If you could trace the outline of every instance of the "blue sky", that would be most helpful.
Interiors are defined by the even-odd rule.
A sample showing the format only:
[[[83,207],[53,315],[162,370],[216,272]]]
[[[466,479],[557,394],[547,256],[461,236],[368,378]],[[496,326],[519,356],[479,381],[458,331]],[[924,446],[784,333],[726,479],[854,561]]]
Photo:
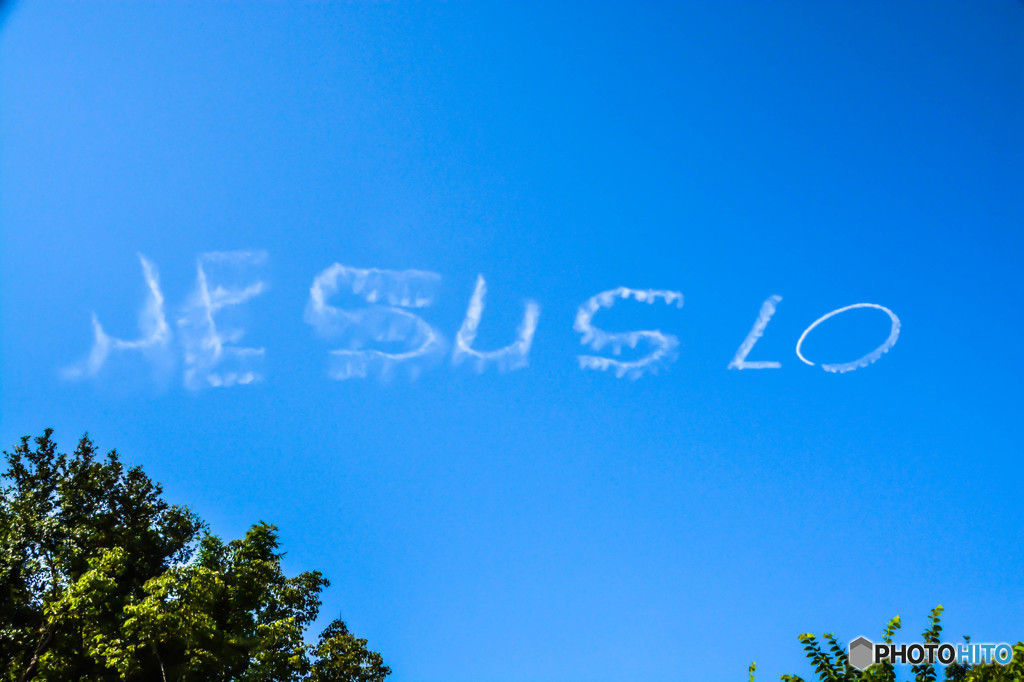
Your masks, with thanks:
[[[763,679],[806,672],[796,634],[877,635],[890,616],[903,615],[906,641],[915,641],[932,606],[945,604],[949,638],[1016,642],[1024,628],[1020,479],[1022,387],[1020,262],[1024,249],[1024,3],[698,3],[80,3],[21,0],[7,16],[0,37],[0,438],[7,446],[50,425],[69,449],[84,431],[162,481],[169,499],[191,505],[222,536],[235,537],[259,519],[280,525],[290,571],[321,569],[334,581],[324,599],[323,619],[341,616],[393,667],[395,681],[737,680],[756,659]],[[653,329],[619,356],[583,344],[574,322],[591,297],[619,287],[681,293],[683,306],[618,299],[594,310],[589,324],[610,334]],[[540,309],[536,329],[503,357],[452,363],[478,274],[487,280],[474,351],[495,351],[512,343],[530,300]],[[857,302],[886,306],[902,321],[898,342],[875,363],[839,375],[819,366],[856,360],[886,340],[891,320],[878,309],[855,309],[824,322],[804,341],[808,367],[793,352],[803,330],[826,313]],[[727,369],[765,300],[783,298],[748,360],[781,362],[776,369]],[[579,366],[580,354],[642,364],[641,377]],[[320,316],[311,312],[311,286],[336,263],[339,276]],[[84,364],[94,344],[92,313],[112,340],[103,363]],[[205,275],[222,353],[213,353],[197,268]],[[159,273],[160,319],[139,254]],[[415,353],[429,338],[438,342],[419,357],[386,360],[366,352]],[[362,367],[367,377],[336,378],[339,358]],[[386,270],[358,293],[352,278],[369,269]],[[403,291],[422,295],[419,308],[395,308]],[[645,366],[658,347],[674,351]]]

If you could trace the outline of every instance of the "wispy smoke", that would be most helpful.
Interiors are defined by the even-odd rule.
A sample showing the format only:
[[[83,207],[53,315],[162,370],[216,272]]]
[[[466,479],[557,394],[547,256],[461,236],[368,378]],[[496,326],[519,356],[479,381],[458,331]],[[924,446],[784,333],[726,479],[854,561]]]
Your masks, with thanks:
[[[139,351],[156,364],[165,365],[169,359],[167,355],[171,336],[171,330],[166,320],[164,309],[164,298],[160,288],[159,277],[156,266],[142,255],[138,254],[149,295],[139,316],[139,326],[142,336],[135,341],[127,341],[110,336],[104,330],[96,314],[92,312],[92,324],[94,339],[92,349],[85,360],[62,370],[62,376],[68,379],[90,378],[98,375],[112,352],[119,351]]]
[[[502,371],[510,371],[528,366],[529,353],[540,314],[540,306],[532,301],[527,301],[523,319],[517,331],[515,341],[504,347],[491,351],[478,351],[471,348],[476,338],[485,304],[486,284],[483,275],[479,275],[463,322],[456,336],[452,360],[455,366],[468,359],[478,372],[483,372],[487,365],[493,363]]]
[[[738,350],[733,360],[728,365],[728,369],[758,369],[781,368],[781,363],[777,361],[759,361],[747,362],[746,358],[756,343],[762,336],[769,321],[776,311],[776,306],[783,298],[778,295],[772,295],[763,303],[758,316],[752,328]]]
[[[633,298],[637,301],[652,304],[659,300],[668,305],[675,304],[678,309],[684,305],[682,292],[649,289],[640,290],[621,287],[594,295],[579,307],[573,329],[582,334],[581,344],[588,345],[596,352],[609,345],[614,355],[620,355],[623,347],[635,348],[642,340],[654,349],[647,355],[634,361],[623,361],[605,357],[586,355],[577,356],[581,368],[605,371],[612,370],[616,377],[635,379],[647,373],[656,373],[660,367],[674,359],[678,341],[677,337],[657,330],[648,330],[610,333],[593,326],[592,318],[601,309],[611,308],[617,300]]]
[[[405,309],[429,307],[433,303],[441,278],[437,273],[414,270],[401,271],[353,268],[336,263],[317,275],[310,290],[310,298],[304,319],[325,337],[343,343],[345,347],[330,351],[328,374],[338,380],[376,376],[388,378],[400,367],[414,378],[425,365],[438,360],[445,350],[445,342],[440,333],[418,316]],[[335,295],[347,295],[370,305],[357,308],[339,308],[327,302]],[[369,343],[388,344],[399,347],[386,350],[362,348]]]
[[[247,285],[212,284],[206,268],[212,268],[237,280],[242,267],[262,265],[268,256],[263,251],[204,252],[197,259],[197,279],[196,290],[190,297],[178,322],[183,341],[185,366],[184,383],[187,388],[195,390],[206,387],[226,387],[249,384],[262,378],[258,370],[265,353],[265,348],[233,346],[244,337],[243,329],[219,329],[214,316],[225,308],[242,304],[266,291],[269,286],[261,280]]]
[[[836,373],[844,373],[865,367],[876,361],[894,345],[898,339],[901,325],[899,318],[889,309],[878,304],[868,303],[858,303],[835,310],[821,317],[804,330],[796,345],[796,353],[800,360],[812,367],[815,363],[805,358],[801,350],[803,342],[812,330],[827,319],[853,309],[864,308],[873,308],[885,312],[891,320],[891,326],[890,333],[886,341],[871,352],[852,362],[820,365],[824,371]]]

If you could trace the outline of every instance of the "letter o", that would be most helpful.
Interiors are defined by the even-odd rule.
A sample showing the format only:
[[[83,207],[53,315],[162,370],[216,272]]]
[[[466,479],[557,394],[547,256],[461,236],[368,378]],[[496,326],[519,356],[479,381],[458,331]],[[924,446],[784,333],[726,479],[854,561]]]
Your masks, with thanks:
[[[823,322],[830,318],[850,310],[860,308],[873,308],[885,312],[891,319],[891,331],[885,342],[869,353],[851,362],[830,364],[822,364],[821,366],[826,372],[843,373],[864,367],[876,361],[894,345],[898,339],[901,325],[899,318],[889,309],[881,305],[870,303],[857,303],[832,311],[821,317],[807,327],[801,335],[796,345],[796,354],[801,361],[813,367],[815,363],[809,360],[802,354],[801,349],[803,342],[810,332]]]

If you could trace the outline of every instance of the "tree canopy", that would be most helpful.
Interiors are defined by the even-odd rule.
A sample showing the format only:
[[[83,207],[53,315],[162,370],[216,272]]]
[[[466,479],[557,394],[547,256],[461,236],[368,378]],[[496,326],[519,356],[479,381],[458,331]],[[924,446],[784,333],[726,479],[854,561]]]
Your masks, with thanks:
[[[391,672],[379,656],[337,619],[324,630],[316,644],[305,643],[304,634],[319,613],[321,591],[330,584],[318,570],[288,578],[283,574],[276,526],[261,522],[253,526],[243,538],[224,543],[190,509],[165,502],[160,485],[150,480],[140,467],[126,467],[115,450],[101,458],[86,435],[71,455],[60,453],[49,429],[31,445],[27,435],[13,451],[3,453],[8,465],[0,487],[0,680],[11,682],[113,681],[380,682]]]
[[[851,666],[846,650],[831,633],[824,634],[821,640],[811,633],[798,635],[810,662],[814,667],[819,682],[897,682],[896,668],[888,661],[875,664],[864,670],[857,670]],[[1013,657],[1008,665],[990,662],[974,666],[954,663],[945,667],[943,679],[947,682],[1021,682],[1024,678],[1024,642],[1018,642],[1013,648]],[[940,604],[930,612],[929,627],[921,635],[921,642],[939,644],[942,630],[941,615],[944,609]],[[938,671],[936,665],[921,663],[910,667],[914,682],[938,682]],[[900,617],[896,616],[890,620],[883,632],[882,642],[892,645],[894,635],[901,627]],[[804,678],[794,675],[783,675],[780,679],[784,682],[805,682]],[[756,665],[752,663],[749,668],[750,682],[755,682]]]

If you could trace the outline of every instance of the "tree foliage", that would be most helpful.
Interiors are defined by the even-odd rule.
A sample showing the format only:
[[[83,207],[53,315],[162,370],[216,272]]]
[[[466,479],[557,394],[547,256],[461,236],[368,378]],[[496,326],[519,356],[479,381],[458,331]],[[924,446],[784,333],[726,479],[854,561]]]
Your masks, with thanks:
[[[381,682],[390,672],[378,654],[367,649],[365,640],[354,637],[340,619],[330,624],[315,645],[304,643],[304,632],[319,614],[321,591],[330,583],[316,570],[288,578],[282,573],[277,528],[264,522],[253,526],[243,538],[226,543],[209,533],[204,523],[189,509],[164,502],[161,488],[136,467],[125,468],[115,450],[101,458],[86,435],[71,456],[58,452],[49,429],[30,446],[28,436],[11,452],[4,452],[8,467],[0,490],[0,679],[7,682],[126,681],[203,682]]]
[[[896,670],[892,664],[885,661],[860,671],[850,665],[845,647],[841,645],[831,633],[824,634],[820,642],[815,635],[809,633],[798,636],[804,647],[805,654],[813,666],[819,682],[896,682]],[[947,682],[1024,682],[1024,643],[1019,643],[1014,646],[1013,660],[1008,664],[988,663],[972,667],[955,663],[945,667],[944,678]],[[922,634],[922,641],[926,643],[939,643],[942,630],[941,619],[943,608],[940,604],[930,613],[929,626]],[[938,675],[934,665],[923,663],[910,666],[914,682],[936,682]],[[901,627],[900,616],[890,620],[883,632],[882,642],[892,644],[894,635]],[[804,678],[794,675],[781,675],[782,682],[805,682]],[[754,682],[755,664],[750,665],[750,682]]]

